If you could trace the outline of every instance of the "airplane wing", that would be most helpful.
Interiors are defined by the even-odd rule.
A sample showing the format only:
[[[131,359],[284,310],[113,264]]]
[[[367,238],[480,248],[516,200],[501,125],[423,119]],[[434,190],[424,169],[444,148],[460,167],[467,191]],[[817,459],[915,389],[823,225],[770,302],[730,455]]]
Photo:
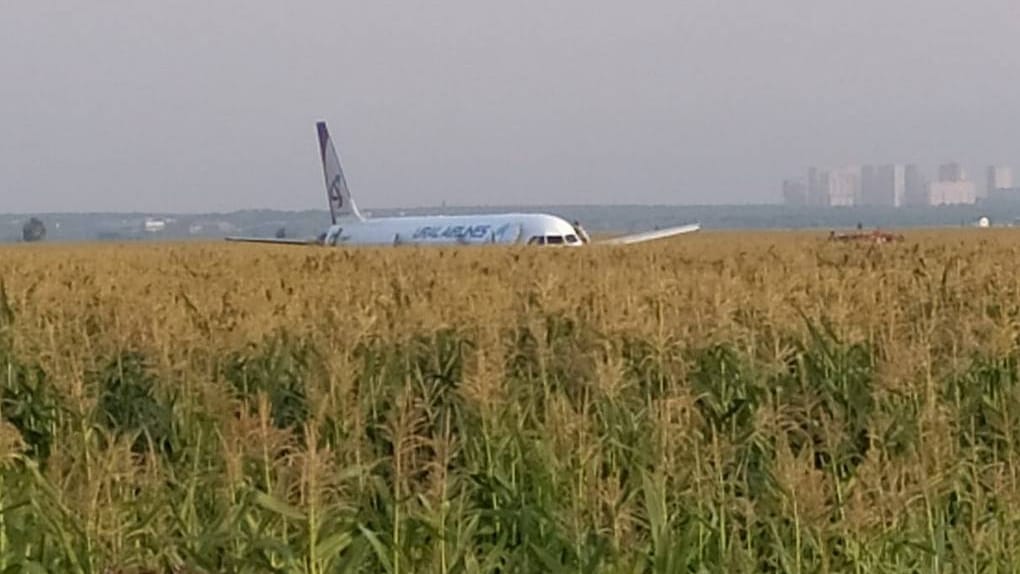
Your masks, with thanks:
[[[695,223],[687,225],[623,236],[597,242],[598,244],[613,245],[622,245],[638,243],[670,237],[677,235],[689,233],[700,230],[700,224]]]
[[[291,245],[319,245],[318,241],[314,239],[298,239],[276,238],[246,237],[226,237],[225,240],[231,242],[261,243]]]

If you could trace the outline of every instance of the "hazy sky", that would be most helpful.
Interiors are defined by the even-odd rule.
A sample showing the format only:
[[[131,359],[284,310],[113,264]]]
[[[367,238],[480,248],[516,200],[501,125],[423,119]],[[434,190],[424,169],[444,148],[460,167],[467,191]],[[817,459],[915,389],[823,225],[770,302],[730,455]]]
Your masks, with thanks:
[[[355,196],[364,207],[454,204],[649,203],[657,204],[777,202],[781,178],[802,173],[807,165],[883,161],[916,162],[931,170],[938,161],[956,158],[975,170],[993,161],[1020,165],[1020,3],[1015,0],[653,0],[629,2],[598,0],[270,1],[234,0],[0,0],[0,211],[197,211],[251,208],[325,208],[314,121],[328,120]]]

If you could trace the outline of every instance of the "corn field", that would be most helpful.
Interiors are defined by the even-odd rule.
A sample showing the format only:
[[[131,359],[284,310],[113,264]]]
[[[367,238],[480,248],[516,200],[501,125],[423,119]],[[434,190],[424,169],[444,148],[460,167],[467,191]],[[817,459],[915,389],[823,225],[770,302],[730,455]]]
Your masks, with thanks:
[[[1020,553],[1020,232],[983,230],[916,232],[897,245],[835,245],[821,233],[708,233],[640,246],[572,249],[330,249],[208,244],[58,245],[4,247],[0,256],[0,572],[302,572],[472,573],[477,572],[626,573],[651,572],[1014,572]]]

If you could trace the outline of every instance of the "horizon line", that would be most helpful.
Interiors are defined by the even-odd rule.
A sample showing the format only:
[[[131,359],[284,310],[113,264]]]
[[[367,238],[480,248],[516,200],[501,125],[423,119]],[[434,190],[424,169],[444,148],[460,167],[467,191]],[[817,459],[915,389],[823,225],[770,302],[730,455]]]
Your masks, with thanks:
[[[559,204],[451,204],[435,206],[397,207],[361,207],[361,211],[401,211],[455,209],[517,209],[536,210],[552,208],[693,208],[701,209],[708,208],[769,207],[784,207],[781,202],[768,203],[699,204],[642,203],[596,204],[573,204],[569,203]],[[148,211],[134,210],[126,211],[106,210],[84,211],[0,211],[0,215],[98,215],[102,214],[131,215],[201,215],[230,214],[248,212],[264,212],[295,213],[318,212],[328,213],[328,208],[290,208],[252,207],[227,210],[189,211]]]

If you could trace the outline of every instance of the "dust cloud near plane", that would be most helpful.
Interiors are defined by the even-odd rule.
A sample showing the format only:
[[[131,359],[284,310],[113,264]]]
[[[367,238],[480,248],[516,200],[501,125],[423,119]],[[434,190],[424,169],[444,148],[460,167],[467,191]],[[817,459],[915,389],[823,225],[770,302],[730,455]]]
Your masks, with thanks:
[[[519,244],[557,246],[581,246],[593,243],[583,228],[556,216],[542,213],[519,213],[442,216],[367,218],[360,213],[349,189],[336,151],[325,122],[318,122],[317,128],[332,225],[317,238],[308,240],[252,237],[227,237],[227,241],[261,243],[338,246],[343,245],[437,245]],[[699,230],[701,226],[697,223],[614,238],[596,242],[600,244],[630,244],[665,238]]]

